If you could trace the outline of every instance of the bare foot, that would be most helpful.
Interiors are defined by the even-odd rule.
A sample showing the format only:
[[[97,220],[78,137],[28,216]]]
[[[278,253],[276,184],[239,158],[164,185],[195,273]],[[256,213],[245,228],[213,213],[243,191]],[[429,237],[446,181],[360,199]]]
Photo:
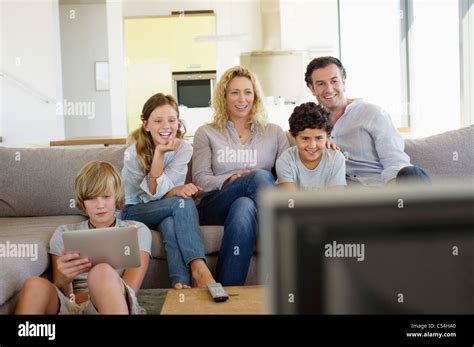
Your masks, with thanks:
[[[191,287],[185,284],[180,283],[176,283],[174,287],[176,289],[187,289],[191,288]]]
[[[192,279],[193,281],[193,287],[197,287],[199,288],[203,287],[207,287],[208,284],[212,283],[216,283],[211,273],[203,259],[197,259],[191,262]]]

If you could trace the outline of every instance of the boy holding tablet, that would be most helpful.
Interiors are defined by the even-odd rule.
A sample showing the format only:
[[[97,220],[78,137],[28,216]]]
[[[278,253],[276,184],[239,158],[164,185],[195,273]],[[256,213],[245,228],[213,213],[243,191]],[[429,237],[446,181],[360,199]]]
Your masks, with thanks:
[[[50,240],[50,253],[52,257],[53,277],[52,282],[40,277],[32,277],[26,280],[22,288],[16,310],[17,314],[137,314],[144,311],[138,304],[135,292],[139,290],[147,270],[151,249],[151,232],[144,224],[132,221],[123,221],[115,217],[116,211],[123,208],[124,200],[123,186],[121,177],[113,165],[107,162],[92,161],[82,168],[75,180],[75,188],[77,205],[79,209],[87,213],[89,219],[79,223],[59,226]],[[128,227],[135,226],[138,230],[138,241],[140,252],[141,267],[116,270],[106,263],[101,263],[92,267],[90,260],[75,253],[65,253],[62,235],[67,231],[114,227]]]
[[[291,189],[316,190],[326,188],[341,187],[346,185],[345,172],[345,159],[343,155],[340,151],[336,151],[326,148],[327,139],[331,132],[332,126],[329,120],[329,113],[320,106],[312,102],[308,102],[296,107],[289,119],[290,133],[294,137],[296,145],[286,150],[278,159],[276,163],[276,170],[278,178],[276,184],[281,187]]]

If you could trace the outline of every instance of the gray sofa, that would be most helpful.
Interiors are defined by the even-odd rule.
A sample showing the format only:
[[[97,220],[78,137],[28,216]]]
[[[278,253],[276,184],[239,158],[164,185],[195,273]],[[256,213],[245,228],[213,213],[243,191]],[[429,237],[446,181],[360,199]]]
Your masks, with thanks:
[[[123,155],[125,147],[79,149],[61,148],[0,148],[0,161],[1,165],[0,176],[0,244],[38,244],[38,254],[36,259],[17,257],[0,257],[0,313],[9,313],[13,311],[18,292],[24,280],[33,275],[49,276],[50,259],[47,253],[49,240],[58,225],[78,222],[86,218],[75,208],[74,179],[81,166],[94,159],[109,161],[121,170],[123,165]],[[152,258],[142,288],[169,288],[170,284],[165,252],[160,233],[152,230]],[[201,226],[204,238],[207,258],[211,271],[215,271],[218,253],[223,233],[223,226]],[[257,284],[258,257],[255,253],[252,259],[246,284]]]
[[[49,268],[49,258],[47,251],[50,237],[58,225],[78,222],[85,219],[75,207],[73,184],[75,175],[84,164],[94,159],[111,161],[117,168],[122,169],[124,147],[97,148],[85,149],[45,148],[34,149],[26,148],[0,148],[0,245],[15,244],[38,244],[37,259],[0,256],[0,313],[11,313],[14,309],[20,288],[25,279],[34,275],[48,276]],[[459,177],[472,176],[474,172],[474,126],[465,128],[426,138],[406,141],[406,151],[410,156],[413,163],[422,166],[435,182],[444,177]],[[152,230],[152,258],[142,288],[170,288],[165,252],[159,232]],[[218,253],[223,233],[223,226],[201,226],[205,242],[206,252],[211,271],[215,271]],[[254,253],[246,284],[258,284],[258,255]]]

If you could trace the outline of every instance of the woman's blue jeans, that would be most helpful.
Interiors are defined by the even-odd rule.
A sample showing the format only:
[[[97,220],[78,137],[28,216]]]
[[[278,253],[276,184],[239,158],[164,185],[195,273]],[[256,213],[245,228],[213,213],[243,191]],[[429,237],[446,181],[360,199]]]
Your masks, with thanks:
[[[189,266],[191,261],[195,259],[205,259],[205,254],[203,238],[199,226],[199,219],[196,207],[193,200],[179,197],[173,197],[165,199],[152,201],[135,205],[127,205],[122,212],[121,217],[122,220],[132,220],[141,222],[151,229],[159,230],[162,235],[166,250],[169,273],[172,286],[179,283],[191,285],[191,279]]]
[[[270,171],[263,170],[256,170],[223,186],[221,190],[213,192],[203,197],[198,207],[201,225],[224,225],[224,235],[222,240],[216,273],[217,280],[225,286],[243,285],[245,283],[251,259],[255,246],[257,238],[257,193],[263,188],[274,186],[274,178]]]

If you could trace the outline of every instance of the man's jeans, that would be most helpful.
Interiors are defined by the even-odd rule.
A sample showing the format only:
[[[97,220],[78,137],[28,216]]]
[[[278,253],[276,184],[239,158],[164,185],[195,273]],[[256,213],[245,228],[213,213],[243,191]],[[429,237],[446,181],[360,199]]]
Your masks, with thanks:
[[[421,167],[414,165],[412,166],[408,166],[401,169],[398,171],[395,181],[397,185],[414,182],[428,185],[431,184],[431,179]],[[346,175],[346,178],[348,186],[353,185],[360,185],[360,182],[352,180]]]
[[[195,259],[205,259],[205,254],[203,238],[199,226],[199,219],[195,204],[193,200],[179,197],[173,197],[165,199],[152,201],[135,205],[127,205],[124,209],[121,215],[121,220],[132,220],[141,222],[151,229],[158,229],[161,233],[164,241],[167,257],[168,267],[172,286],[179,283],[191,285],[189,266],[190,262]]]
[[[402,184],[408,182],[428,184],[431,184],[431,179],[421,167],[415,165],[413,166],[408,166],[403,168],[399,171],[397,175],[396,180],[397,185]]]
[[[256,170],[223,186],[221,190],[213,192],[203,197],[199,206],[200,225],[224,225],[224,235],[222,240],[216,273],[218,281],[225,286],[241,285],[245,283],[251,259],[255,246],[257,238],[257,194],[262,188],[274,186],[274,178],[270,171],[263,170]]]

